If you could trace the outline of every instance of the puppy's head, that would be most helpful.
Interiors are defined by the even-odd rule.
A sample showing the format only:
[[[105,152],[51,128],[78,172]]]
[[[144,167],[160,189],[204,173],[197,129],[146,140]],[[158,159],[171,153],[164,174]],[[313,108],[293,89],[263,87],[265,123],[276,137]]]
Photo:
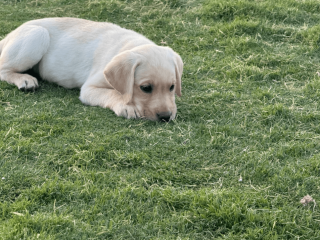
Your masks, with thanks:
[[[105,67],[104,73],[107,80],[114,88],[122,94],[123,98],[127,104],[133,104],[137,109],[140,117],[156,121],[169,121],[175,118],[177,110],[175,102],[175,93],[181,97],[181,79],[183,68],[183,63],[180,56],[170,48],[166,47],[162,47],[150,44],[137,47],[131,50],[125,51],[115,56],[109,64]]]

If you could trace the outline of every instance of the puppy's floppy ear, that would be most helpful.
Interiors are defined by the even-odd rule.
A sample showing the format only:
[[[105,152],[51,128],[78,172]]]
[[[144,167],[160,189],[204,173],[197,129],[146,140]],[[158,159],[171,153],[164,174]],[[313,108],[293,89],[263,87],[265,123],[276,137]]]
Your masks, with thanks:
[[[174,52],[175,59],[174,60],[175,64],[176,80],[176,85],[175,92],[180,98],[181,96],[181,80],[183,69],[183,63],[181,58],[178,54]]]
[[[115,56],[107,65],[104,70],[104,74],[107,80],[116,90],[122,94],[124,99],[126,103],[129,103],[132,99],[134,80],[134,75],[136,67],[141,63],[142,59],[140,55],[131,51],[125,51]]]

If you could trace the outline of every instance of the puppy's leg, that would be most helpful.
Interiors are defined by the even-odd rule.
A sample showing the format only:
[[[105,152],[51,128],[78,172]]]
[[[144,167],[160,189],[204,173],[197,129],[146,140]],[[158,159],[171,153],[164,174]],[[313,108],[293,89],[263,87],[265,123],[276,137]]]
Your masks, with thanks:
[[[100,106],[104,108],[109,108],[114,111],[116,115],[125,117],[126,118],[139,118],[143,117],[139,110],[135,105],[131,104],[126,104],[121,94],[117,91],[113,89],[110,89],[98,86],[86,85],[86,84],[82,86],[80,94],[80,100],[85,104],[92,106]]]
[[[3,40],[1,41],[0,42],[0,57],[1,55],[2,49],[4,44],[4,40]]]
[[[39,62],[43,56],[47,52],[50,43],[50,39],[48,31],[44,28],[39,26],[27,25],[23,25],[9,34],[2,42],[2,49],[0,57],[0,79],[9,83],[15,84],[19,89],[33,89],[38,86],[37,79],[27,74],[23,74],[21,73],[31,68]]]

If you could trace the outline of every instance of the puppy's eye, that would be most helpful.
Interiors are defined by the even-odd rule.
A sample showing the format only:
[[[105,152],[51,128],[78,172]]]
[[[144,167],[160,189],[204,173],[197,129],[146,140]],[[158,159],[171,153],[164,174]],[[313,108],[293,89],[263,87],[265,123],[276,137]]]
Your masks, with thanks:
[[[144,86],[140,86],[140,88],[143,92],[147,93],[151,93],[152,91],[152,86],[150,85],[146,85]]]
[[[173,84],[170,88],[170,91],[173,91],[174,90],[174,86]]]

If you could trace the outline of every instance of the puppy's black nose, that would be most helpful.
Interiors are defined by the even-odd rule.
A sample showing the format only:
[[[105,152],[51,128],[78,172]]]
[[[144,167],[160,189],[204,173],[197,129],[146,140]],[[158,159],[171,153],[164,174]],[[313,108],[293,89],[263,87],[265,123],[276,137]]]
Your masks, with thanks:
[[[172,114],[172,112],[168,111],[170,112],[163,112],[157,113],[158,119],[161,121],[169,122],[170,118]]]

